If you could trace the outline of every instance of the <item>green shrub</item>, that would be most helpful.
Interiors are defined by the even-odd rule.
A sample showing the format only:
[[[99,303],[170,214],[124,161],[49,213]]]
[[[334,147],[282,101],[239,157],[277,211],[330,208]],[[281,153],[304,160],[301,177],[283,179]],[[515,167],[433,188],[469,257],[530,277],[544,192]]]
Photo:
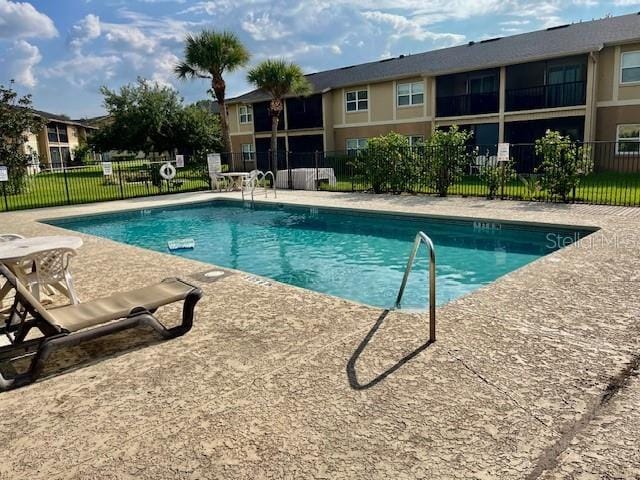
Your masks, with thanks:
[[[369,139],[366,150],[355,153],[350,163],[354,166],[355,174],[370,184],[375,193],[381,193],[387,191],[397,193],[407,190],[408,185],[414,180],[418,170],[418,156],[415,149],[410,147],[408,138],[403,135],[393,132]]]
[[[542,188],[539,180],[537,175],[530,175],[526,176],[522,175],[519,175],[519,179],[523,184],[525,188],[525,194],[523,197],[524,200],[533,200],[537,197],[540,192]]]
[[[559,197],[566,203],[570,194],[579,184],[580,178],[593,170],[593,162],[590,149],[585,146],[580,146],[568,136],[562,136],[558,131],[547,130],[545,136],[535,141],[535,152],[542,157],[542,163],[536,170],[541,176],[541,184],[552,196]]]
[[[516,173],[514,169],[513,162],[509,161],[510,162],[494,162],[493,164],[484,166],[480,173],[480,179],[487,185],[488,189],[487,198],[492,200],[497,194],[499,189],[504,185],[512,180],[516,177]]]
[[[467,143],[472,138],[472,133],[459,129],[457,125],[452,125],[448,131],[436,130],[425,143],[425,157],[423,165],[423,174],[427,181],[429,186],[441,196],[446,196],[450,186],[459,181],[470,162],[473,152],[468,152]]]

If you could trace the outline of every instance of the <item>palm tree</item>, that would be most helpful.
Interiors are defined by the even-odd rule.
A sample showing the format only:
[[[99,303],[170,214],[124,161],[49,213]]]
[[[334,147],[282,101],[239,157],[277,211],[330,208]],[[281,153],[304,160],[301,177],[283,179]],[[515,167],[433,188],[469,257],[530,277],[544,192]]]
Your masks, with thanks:
[[[248,81],[271,96],[269,111],[272,120],[271,145],[273,172],[277,171],[277,134],[279,117],[284,107],[284,97],[288,95],[306,95],[310,93],[312,88],[299,66],[281,59],[264,61],[250,70],[247,75]]]
[[[224,72],[231,72],[244,66],[249,62],[250,54],[235,34],[227,31],[219,32],[205,30],[194,36],[190,34],[186,36],[184,60],[174,68],[178,78],[184,79],[203,78],[211,80],[211,89],[219,105],[223,148],[228,154],[232,150],[229,128],[228,114],[225,104],[225,96],[226,84],[223,77]]]

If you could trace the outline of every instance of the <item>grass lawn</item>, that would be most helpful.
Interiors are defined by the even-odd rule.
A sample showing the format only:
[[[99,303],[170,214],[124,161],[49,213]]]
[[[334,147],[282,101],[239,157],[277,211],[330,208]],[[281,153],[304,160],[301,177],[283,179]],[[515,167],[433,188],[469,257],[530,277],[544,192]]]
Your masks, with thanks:
[[[189,168],[179,169],[176,177],[171,184],[164,180],[160,188],[153,184],[147,171],[143,170],[140,165],[127,167],[114,165],[114,174],[109,178],[104,176],[100,165],[71,169],[66,172],[44,172],[30,177],[27,191],[16,195],[5,195],[0,185],[0,210],[11,210],[70,204],[86,203],[168,193],[172,193],[201,190],[209,188],[208,180],[201,170]]]
[[[66,174],[59,172],[46,172],[30,177],[27,191],[17,195],[5,195],[0,185],[0,211],[49,206],[86,203],[161,194],[203,190],[210,188],[203,167],[188,167],[179,169],[175,181],[171,183],[163,180],[160,188],[152,183],[148,169],[141,164],[137,163],[132,165],[114,164],[114,174],[108,179],[104,176],[100,165],[88,166],[76,169],[69,169]],[[606,172],[592,174],[583,179],[576,190],[575,201],[588,203],[618,205],[640,205],[640,173],[620,173]],[[449,189],[449,195],[475,196],[482,197],[487,196],[487,187],[478,176],[467,175]],[[340,191],[364,191],[370,189],[370,185],[360,182],[353,183],[349,177],[338,173],[338,180],[335,185],[321,184],[321,190]],[[505,185],[503,194],[505,198],[530,199],[525,186],[518,178]],[[536,192],[533,199],[540,200],[550,200],[548,193],[544,191]],[[420,193],[433,194],[428,188],[416,185],[413,190]],[[501,196],[500,190],[497,196]]]
[[[617,205],[629,205],[636,206],[640,205],[640,173],[626,173],[605,172],[601,173],[593,173],[582,179],[575,193],[575,202]],[[478,176],[467,175],[463,177],[461,181],[451,186],[449,191],[449,195],[474,196],[483,197],[487,195],[488,191],[486,184],[482,182]],[[334,191],[364,191],[370,189],[371,185],[360,182],[352,183],[351,179],[339,176],[335,185],[321,184],[321,190]],[[503,192],[504,198],[523,199],[529,199],[530,195],[521,180],[517,179],[506,184]],[[533,200],[551,200],[548,192],[541,190],[533,195]],[[427,187],[421,186],[416,186],[412,189],[416,192],[431,194],[435,193]],[[497,197],[502,195],[499,189]]]

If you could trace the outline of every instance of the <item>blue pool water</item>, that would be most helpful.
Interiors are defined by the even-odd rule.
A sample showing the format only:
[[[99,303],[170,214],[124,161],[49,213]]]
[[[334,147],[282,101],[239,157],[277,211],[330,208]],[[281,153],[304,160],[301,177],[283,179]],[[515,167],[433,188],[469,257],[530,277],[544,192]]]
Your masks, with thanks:
[[[215,201],[199,204],[49,221],[50,224],[166,253],[167,241],[174,239],[194,238],[196,249],[173,252],[180,256],[261,275],[286,283],[380,307],[389,307],[393,305],[416,233],[421,230],[428,234],[435,244],[437,260],[437,300],[440,305],[466,294],[590,232],[584,231],[442,219],[262,204],[257,204],[252,208],[240,202]],[[422,246],[403,300],[403,307],[425,308],[427,299],[426,288],[428,264],[426,252]]]

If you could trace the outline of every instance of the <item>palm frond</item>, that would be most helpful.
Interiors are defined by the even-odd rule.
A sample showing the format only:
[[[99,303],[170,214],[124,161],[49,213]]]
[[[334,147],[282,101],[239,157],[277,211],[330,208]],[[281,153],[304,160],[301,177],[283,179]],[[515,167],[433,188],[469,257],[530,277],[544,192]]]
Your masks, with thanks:
[[[252,68],[248,73],[247,77],[248,81],[257,87],[262,89],[271,95],[275,99],[282,99],[284,96],[292,94],[299,95],[306,95],[312,92],[312,87],[299,66],[283,59],[269,59]]]

